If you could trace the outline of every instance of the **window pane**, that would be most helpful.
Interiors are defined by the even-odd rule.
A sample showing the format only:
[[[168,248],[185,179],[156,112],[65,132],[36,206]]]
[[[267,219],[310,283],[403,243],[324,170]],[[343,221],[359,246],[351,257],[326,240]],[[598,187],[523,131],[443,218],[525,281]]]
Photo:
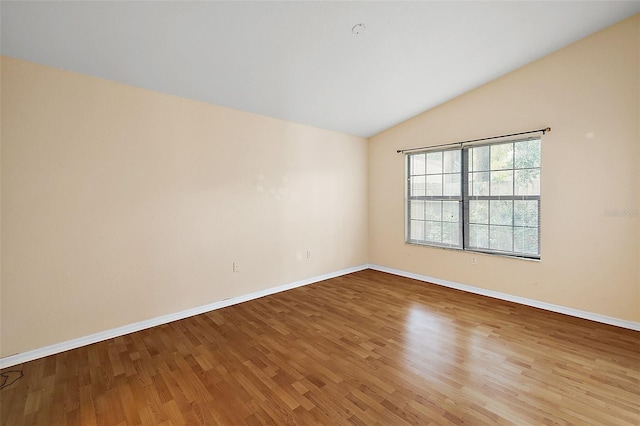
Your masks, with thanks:
[[[455,245],[459,245],[460,241],[459,232],[460,228],[458,223],[449,223],[445,222],[442,226],[443,227],[442,238],[442,242],[446,244]]]
[[[410,222],[410,227],[409,238],[413,240],[424,240],[424,223],[426,223],[422,221],[412,220]]]
[[[490,226],[490,249],[494,250],[505,251],[513,251],[513,232],[511,227],[505,226]]]
[[[490,224],[495,225],[507,225],[511,226],[513,223],[513,201],[509,200],[490,200]]]
[[[539,223],[538,214],[538,200],[515,200],[514,203],[514,226],[537,227]]]
[[[540,169],[523,169],[521,170],[515,170],[515,195],[540,195]]]
[[[454,150],[452,151],[445,151],[443,159],[444,166],[443,171],[445,173],[461,173],[461,150]]]
[[[507,144],[502,144],[490,146],[491,150],[491,170],[502,170],[509,169],[513,167],[513,143],[505,143]]]
[[[410,169],[411,175],[420,175],[425,174],[425,154],[415,154],[410,156],[411,162]]]
[[[420,201],[412,200],[410,204],[411,208],[410,215],[411,219],[418,219],[422,220],[425,219],[425,203],[424,201]]]
[[[488,171],[490,164],[490,146],[484,146],[482,147],[470,148],[469,150],[470,168],[469,166],[470,171]]]
[[[443,201],[443,207],[442,220],[445,222],[453,222],[457,224],[459,223],[460,202],[456,201]]]
[[[432,152],[426,154],[427,164],[427,174],[437,174],[442,173],[442,164],[443,152]]]
[[[533,254],[539,254],[538,233],[538,228],[514,228],[514,251],[522,253]]]
[[[513,173],[512,169],[507,171],[491,171],[491,182],[490,193],[492,196],[501,195],[513,195]]]
[[[469,247],[484,249],[489,248],[488,227],[487,225],[469,225]]]
[[[432,242],[436,242],[440,243],[442,240],[442,222],[436,222],[427,221],[425,224],[425,235],[426,233],[425,239]]]
[[[428,175],[427,180],[426,195],[431,196],[442,196],[442,175]]]
[[[426,201],[426,219],[436,221],[442,221],[442,201]]]
[[[469,194],[473,196],[489,196],[489,182],[490,172],[476,172],[469,174]]]
[[[469,202],[469,222],[479,224],[489,224],[488,209],[488,200],[482,200],[476,201],[471,199]]]
[[[425,194],[425,176],[418,176],[414,177],[411,177],[410,183],[410,187],[411,191],[410,192],[411,196],[424,196]]]
[[[515,143],[515,168],[540,168],[540,139],[520,142]]]
[[[444,182],[443,195],[448,196],[461,196],[461,185],[460,174],[443,174]]]

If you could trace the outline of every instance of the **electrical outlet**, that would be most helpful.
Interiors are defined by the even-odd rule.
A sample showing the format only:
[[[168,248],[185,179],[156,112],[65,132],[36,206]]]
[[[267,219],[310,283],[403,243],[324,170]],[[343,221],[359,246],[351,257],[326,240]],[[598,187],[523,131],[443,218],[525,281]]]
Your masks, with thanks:
[[[472,256],[471,259],[471,263],[472,265],[476,265],[477,263],[477,258],[476,256]]]
[[[307,258],[307,259],[311,259],[311,250],[307,250],[306,254]]]
[[[240,270],[240,268],[239,263],[235,262],[233,264],[233,272],[239,272]]]

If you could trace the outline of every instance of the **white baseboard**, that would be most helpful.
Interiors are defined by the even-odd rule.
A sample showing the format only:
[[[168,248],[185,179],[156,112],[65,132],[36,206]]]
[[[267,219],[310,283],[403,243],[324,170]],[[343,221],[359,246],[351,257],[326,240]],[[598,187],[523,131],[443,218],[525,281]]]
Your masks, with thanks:
[[[5,368],[51,355],[124,335],[189,317],[259,298],[284,291],[355,272],[368,269],[369,265],[364,264],[359,266],[341,270],[279,286],[209,304],[175,313],[162,316],[82,337],[33,350],[6,357],[0,359],[0,368]]]
[[[67,341],[0,359],[0,365],[2,369],[51,355],[153,327],[230,306],[251,300],[355,272],[367,269],[375,270],[455,289],[517,303],[559,313],[633,330],[640,331],[640,323],[615,318],[580,310],[547,303],[503,293],[404,271],[372,264],[349,268],[248,294],[167,315],[162,316]]]
[[[640,331],[640,323],[606,316],[598,314],[557,305],[490,290],[480,288],[427,276],[371,264],[368,268],[375,270],[434,284],[494,298],[512,302],[584,319],[633,330]]]

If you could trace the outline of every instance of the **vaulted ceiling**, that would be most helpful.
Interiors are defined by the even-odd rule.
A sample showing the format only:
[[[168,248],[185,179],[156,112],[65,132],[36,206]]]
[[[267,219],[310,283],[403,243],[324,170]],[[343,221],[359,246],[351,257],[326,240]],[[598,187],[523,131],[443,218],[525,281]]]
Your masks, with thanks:
[[[1,54],[161,92],[364,137],[368,137],[565,46],[640,11],[640,2],[608,1],[580,1],[362,2],[275,2],[269,1],[247,2],[134,1],[116,2],[2,1],[1,6]]]

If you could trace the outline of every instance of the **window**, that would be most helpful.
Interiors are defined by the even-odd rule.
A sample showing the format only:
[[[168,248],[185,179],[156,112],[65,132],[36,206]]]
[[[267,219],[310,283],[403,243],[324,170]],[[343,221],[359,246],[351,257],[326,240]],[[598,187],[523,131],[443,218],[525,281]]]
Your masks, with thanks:
[[[420,152],[407,154],[407,242],[410,243],[540,259],[540,139],[536,138],[445,150]]]

